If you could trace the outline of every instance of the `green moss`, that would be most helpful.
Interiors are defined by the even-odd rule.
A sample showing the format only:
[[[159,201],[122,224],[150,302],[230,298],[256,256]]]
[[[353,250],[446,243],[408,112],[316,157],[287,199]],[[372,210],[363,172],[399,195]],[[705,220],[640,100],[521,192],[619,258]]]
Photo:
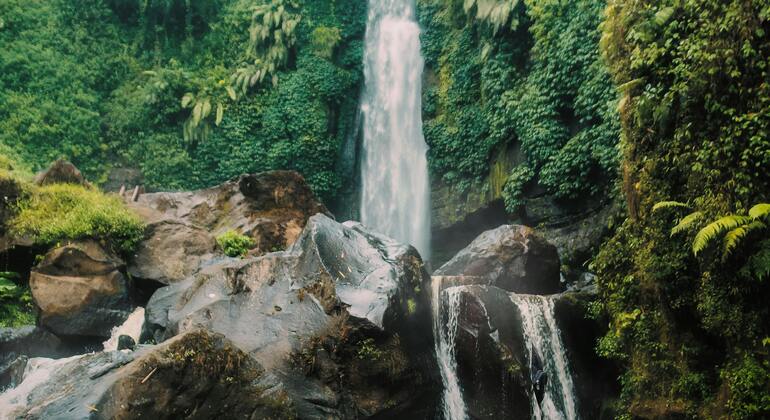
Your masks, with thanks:
[[[409,298],[407,301],[407,306],[408,314],[412,315],[416,312],[417,308],[417,304],[414,298]]]
[[[230,257],[244,257],[248,252],[248,251],[256,246],[255,241],[249,237],[241,234],[234,230],[228,230],[228,231],[218,236],[216,240],[218,244],[225,254]]]
[[[8,223],[14,235],[31,237],[36,244],[48,246],[65,241],[90,238],[105,241],[117,251],[124,253],[130,253],[143,237],[143,222],[116,196],[111,196],[94,189],[72,184],[53,184],[44,186],[30,186],[28,196],[16,203],[17,213]]]

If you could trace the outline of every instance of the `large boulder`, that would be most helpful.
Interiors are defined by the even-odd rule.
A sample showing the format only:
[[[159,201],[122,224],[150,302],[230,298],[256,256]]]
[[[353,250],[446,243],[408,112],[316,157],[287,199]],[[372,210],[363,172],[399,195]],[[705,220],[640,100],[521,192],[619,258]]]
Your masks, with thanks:
[[[207,262],[222,256],[214,237],[206,230],[187,223],[170,220],[162,220],[148,225],[145,229],[145,239],[137,246],[127,272],[133,277],[139,279],[149,279],[166,285],[180,281],[197,272],[200,267]]]
[[[216,248],[215,238],[229,230],[235,230],[252,238],[255,244],[252,255],[262,255],[266,253],[285,249],[297,240],[310,215],[329,212],[316,198],[302,176],[293,171],[273,171],[244,176],[214,187],[190,192],[167,192],[140,194],[136,202],[128,203],[148,224],[145,238],[129,263],[128,271],[134,278],[152,280],[165,284],[177,282],[194,273],[222,253]]]
[[[560,267],[557,249],[531,228],[518,225],[504,225],[495,229],[484,232],[454,257],[433,273],[437,276],[471,276],[483,278],[485,283],[511,292],[533,294],[550,294],[559,292],[562,287],[560,281]]]
[[[520,318],[507,292],[499,288],[479,285],[448,287],[444,289],[442,284],[441,303],[442,324],[451,328],[450,318],[456,317],[456,330],[453,343],[457,365],[457,375],[469,416],[474,419],[497,419],[501,418],[526,419],[530,414],[530,390],[529,371]],[[456,306],[448,305],[451,293],[457,295],[453,300]]]
[[[295,413],[280,383],[255,361],[222,336],[205,331],[191,331],[157,346],[145,347],[135,352],[123,352],[119,351],[95,353],[58,360],[30,360],[30,369],[20,386],[0,396],[0,404],[7,418],[41,419],[52,418],[82,419],[169,418],[191,419],[218,418],[259,419],[272,418],[295,418]]]
[[[37,174],[34,181],[38,185],[45,185],[61,183],[65,183],[76,184],[86,186],[91,186],[77,167],[68,161],[63,159],[58,159],[47,169]]]
[[[240,260],[232,259],[205,267],[189,279],[158,290],[147,305],[145,338],[151,334],[157,342],[192,329],[202,328],[223,334],[281,380],[300,418],[341,418],[400,415],[424,417],[432,415],[438,390],[432,337],[429,298],[428,276],[415,249],[368,231],[358,223],[340,224],[320,214],[310,218],[301,237],[288,250]]]
[[[52,249],[32,271],[30,277],[30,285],[34,301],[40,309],[39,324],[49,329],[57,335],[74,336],[109,337],[112,327],[122,324],[132,311],[131,287],[129,279],[123,274],[124,262],[107,250],[97,242],[91,240],[75,242]]]

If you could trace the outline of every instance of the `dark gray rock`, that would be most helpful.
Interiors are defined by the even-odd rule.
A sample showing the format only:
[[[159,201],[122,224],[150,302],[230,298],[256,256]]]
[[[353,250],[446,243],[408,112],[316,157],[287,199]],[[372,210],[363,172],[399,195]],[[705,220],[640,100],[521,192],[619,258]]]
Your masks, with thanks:
[[[286,251],[241,260],[233,259],[210,265],[186,280],[158,290],[147,305],[145,338],[152,336],[156,342],[199,327],[224,335],[279,378],[301,418],[365,417],[403,410],[410,407],[433,410],[424,402],[438,395],[427,282],[429,278],[415,249],[365,230],[360,224],[349,223],[342,225],[323,215],[317,215],[310,218],[300,238]]]
[[[14,355],[4,355],[3,359],[4,361],[0,361],[0,392],[6,389],[15,387],[22,381],[24,372],[29,358],[24,355],[13,357],[7,357]]]
[[[530,228],[517,225],[504,225],[495,229],[484,232],[469,245],[441,267],[433,273],[437,276],[472,276],[484,278],[486,283],[511,292],[535,294],[549,294],[561,291],[559,268],[559,258],[556,248]]]
[[[26,326],[18,328],[0,328],[0,355],[5,355],[13,353],[26,355],[32,357],[60,357],[63,353],[63,346],[61,340],[53,334],[46,330],[35,326]]]
[[[458,375],[470,417],[476,419],[496,419],[505,418],[524,419],[530,417],[530,393],[529,371],[519,315],[511,300],[508,292],[496,287],[473,285],[455,287],[460,296],[457,337],[456,335],[456,355]]]
[[[222,336],[204,331],[191,331],[157,346],[145,347],[132,353],[116,352],[94,353],[62,360],[42,360],[37,363],[39,367],[17,388],[0,396],[0,405],[8,419],[48,418],[89,419],[140,418],[237,418],[241,419],[294,418],[295,413],[281,385],[274,376],[267,374],[261,366]]]
[[[596,210],[585,213],[581,217],[573,216],[572,220],[565,224],[546,227],[541,230],[544,237],[556,247],[563,263],[575,267],[579,267],[596,253],[603,240],[610,230],[609,225],[612,213],[616,210],[612,205],[606,205]]]
[[[128,278],[123,275],[124,262],[95,241],[77,241],[51,250],[33,270],[30,276],[30,285],[34,301],[40,309],[39,323],[57,335],[76,336],[109,337],[113,327],[122,324],[133,309],[131,297],[132,287]]]
[[[135,341],[134,340],[131,336],[125,335],[121,335],[118,337],[118,341],[117,350],[134,350],[136,345]]]

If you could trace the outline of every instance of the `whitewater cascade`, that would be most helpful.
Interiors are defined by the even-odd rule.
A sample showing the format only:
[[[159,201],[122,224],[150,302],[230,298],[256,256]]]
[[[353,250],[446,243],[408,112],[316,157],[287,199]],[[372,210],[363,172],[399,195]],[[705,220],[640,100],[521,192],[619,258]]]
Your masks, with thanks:
[[[511,300],[517,307],[521,315],[525,344],[529,352],[528,356],[531,363],[533,350],[537,352],[544,364],[544,369],[548,375],[544,398],[539,405],[533,392],[531,398],[532,418],[538,420],[542,419],[555,420],[559,419],[572,420],[578,419],[575,397],[575,390],[565,349],[554,316],[554,302],[549,296],[523,295],[511,295]]]
[[[364,58],[365,89],[362,101],[363,125],[363,145],[361,167],[362,190],[361,199],[361,222],[373,229],[415,246],[425,260],[430,258],[430,221],[428,172],[426,155],[427,149],[422,130],[421,108],[422,76],[424,64],[420,49],[420,29],[415,19],[414,0],[369,0]]]
[[[142,307],[137,307],[129,316],[122,325],[113,327],[111,332],[111,336],[107,341],[103,342],[104,351],[113,351],[117,350],[119,337],[122,335],[126,335],[131,337],[135,343],[139,343],[141,333],[145,318],[145,309]]]
[[[441,409],[445,420],[459,420],[467,418],[465,403],[462,396],[462,392],[457,374],[457,365],[455,355],[455,342],[457,331],[460,306],[461,287],[450,287],[441,291],[441,281],[440,277],[433,277],[432,282],[432,300],[434,324],[434,341],[436,348],[436,354],[443,386],[442,405]],[[442,325],[442,313],[446,314],[447,321],[446,325]]]

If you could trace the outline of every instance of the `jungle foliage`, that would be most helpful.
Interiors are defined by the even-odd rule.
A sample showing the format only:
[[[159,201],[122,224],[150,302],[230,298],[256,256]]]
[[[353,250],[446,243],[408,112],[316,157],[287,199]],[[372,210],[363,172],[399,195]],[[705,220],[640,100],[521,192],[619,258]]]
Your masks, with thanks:
[[[567,199],[603,193],[616,177],[618,160],[619,123],[616,111],[617,94],[599,53],[600,24],[605,1],[592,0],[575,2],[514,0],[454,1],[420,0],[418,4],[423,33],[422,42],[428,71],[424,110],[426,140],[431,148],[429,157],[432,173],[448,183],[468,186],[487,175],[493,153],[503,147],[520,148],[522,156],[508,179],[504,194],[507,208],[512,213],[523,204],[526,189],[538,184],[555,197]]]
[[[365,2],[350,0],[327,1],[317,0],[193,0],[183,1],[161,0],[10,0],[0,3],[0,49],[0,145],[37,170],[59,157],[69,158],[91,181],[102,182],[112,166],[140,167],[150,189],[186,189],[212,185],[239,174],[280,168],[300,170],[321,197],[332,198],[342,181],[334,166],[342,140],[353,124],[361,77],[361,41],[365,27]]]
[[[600,45],[622,94],[620,105],[623,139],[623,185],[629,217],[605,245],[593,265],[598,271],[602,311],[611,318],[611,330],[598,345],[599,352],[624,364],[622,410],[627,417],[767,418],[770,414],[770,298],[767,218],[768,204],[758,204],[770,198],[770,73],[770,5],[766,2],[699,0],[630,1],[612,0],[608,6]]]

